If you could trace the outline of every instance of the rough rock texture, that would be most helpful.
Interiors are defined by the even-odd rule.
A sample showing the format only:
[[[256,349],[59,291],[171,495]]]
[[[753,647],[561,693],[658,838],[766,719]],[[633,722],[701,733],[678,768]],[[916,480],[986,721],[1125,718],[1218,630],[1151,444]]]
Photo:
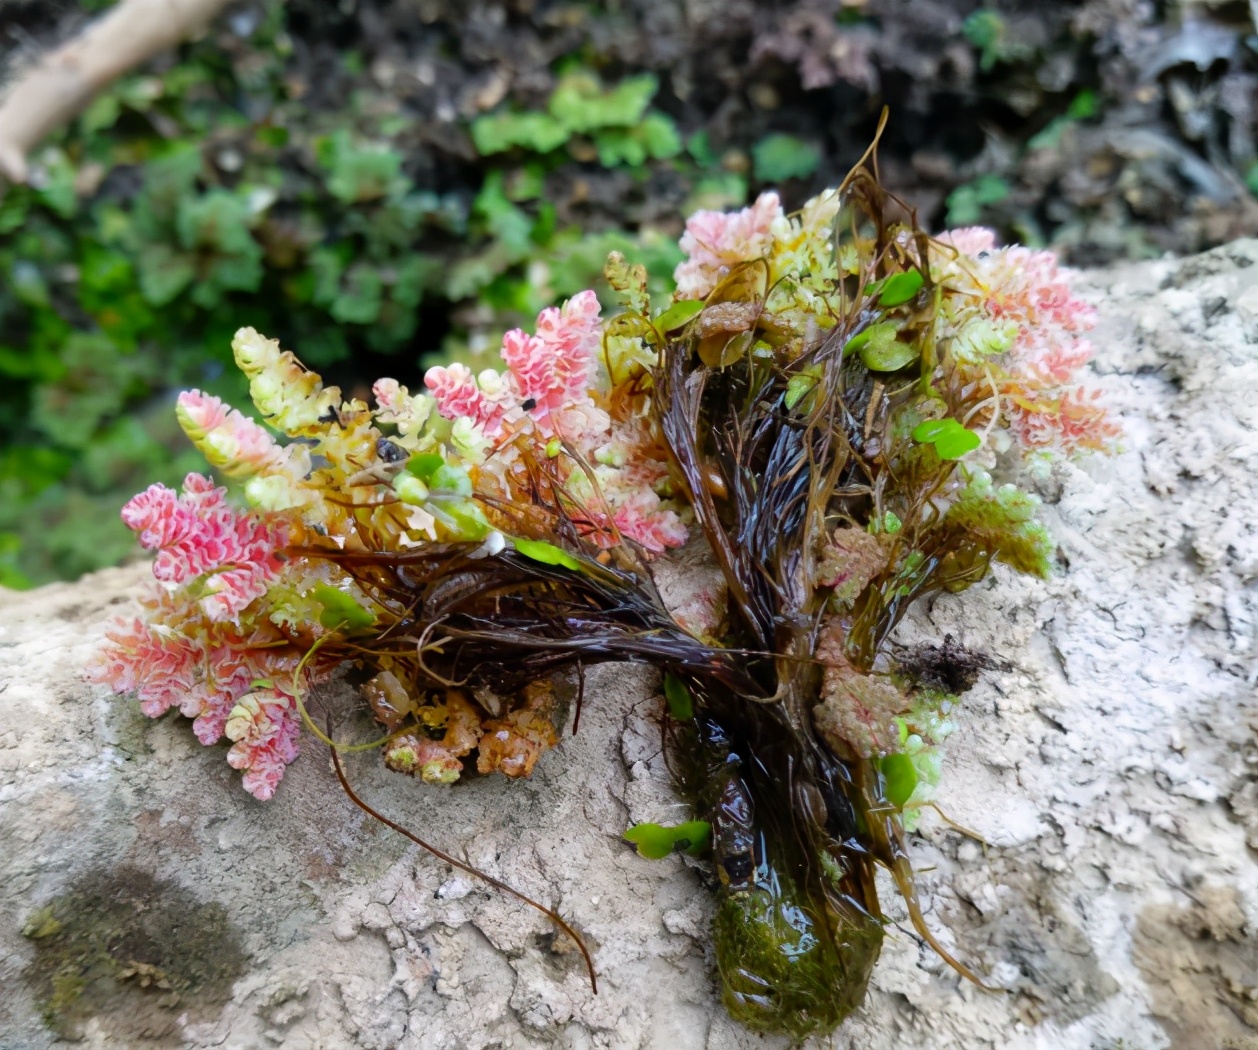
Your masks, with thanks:
[[[658,751],[656,679],[646,670],[608,666],[591,675],[581,725],[525,784],[490,778],[439,790],[383,772],[374,754],[352,759],[352,779],[386,814],[563,911],[587,936],[598,964],[601,993],[592,997],[578,955],[540,917],[433,860],[352,809],[338,791],[325,754],[310,742],[271,804],[246,796],[219,748],[203,749],[180,717],[153,721],[78,679],[108,616],[126,609],[146,570],[141,565],[0,600],[0,1047],[56,1045],[40,1014],[87,1046],[770,1048],[781,1044],[743,1032],[726,1019],[715,994],[705,933],[711,906],[700,865],[640,860],[618,837],[633,820],[677,818]],[[936,600],[903,629],[906,642],[952,636],[998,662],[968,697],[963,727],[948,747],[941,801],[951,816],[985,836],[986,848],[956,834],[929,811],[914,844],[928,920],[943,939],[1009,991],[988,995],[964,984],[911,935],[893,929],[864,1008],[833,1041],[858,1050],[989,1048],[1072,1050],[1258,1048],[1258,697],[1258,243],[1251,240],[1187,260],[1150,263],[1090,277],[1102,309],[1097,367],[1128,428],[1125,454],[1056,470],[1039,486],[1061,545],[1062,573],[1047,585],[1000,572],[970,593]],[[886,884],[889,914],[904,916]]]

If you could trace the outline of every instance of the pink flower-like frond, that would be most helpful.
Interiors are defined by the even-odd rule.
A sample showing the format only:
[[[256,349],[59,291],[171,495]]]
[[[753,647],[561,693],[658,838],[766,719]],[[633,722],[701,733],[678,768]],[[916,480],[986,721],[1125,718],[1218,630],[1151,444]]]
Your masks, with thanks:
[[[146,716],[157,718],[173,707],[194,720],[194,733],[203,744],[212,745],[222,738],[229,711],[257,680],[264,679],[290,684],[301,655],[267,622],[244,633],[235,624],[209,621],[201,607],[185,596],[160,590],[143,601],[148,610],[148,618],[128,617],[117,620],[106,631],[107,642],[86,670],[88,679],[105,684],[118,694],[135,693]],[[316,662],[303,672],[306,687],[325,676],[329,668]]]
[[[677,296],[682,299],[694,299],[706,297],[733,266],[768,256],[773,248],[773,225],[783,214],[778,195],[772,191],[760,195],[752,206],[733,212],[699,211],[689,218],[679,246],[689,257],[677,266],[674,275],[677,286]]]
[[[1068,455],[1083,451],[1103,451],[1113,448],[1121,435],[1121,427],[1110,418],[1099,391],[1081,385],[1043,395],[1014,397],[1008,412],[1010,429],[1023,448],[1030,450],[1058,450]]]
[[[278,554],[287,536],[285,523],[237,511],[226,503],[226,492],[201,475],[188,474],[181,497],[162,484],[154,485],[129,501],[122,510],[122,521],[139,534],[141,545],[159,552],[152,571],[158,580],[179,584],[208,574],[202,607],[211,620],[228,620],[264,593],[284,565]]]
[[[688,530],[676,513],[660,508],[657,499],[654,507],[649,506],[650,500],[644,499],[621,505],[615,511],[614,516],[617,527],[624,536],[642,545],[647,550],[656,554],[684,545],[688,537]]]
[[[105,632],[108,641],[87,669],[88,679],[107,685],[117,694],[135,692],[143,712],[150,717],[159,717],[172,707],[180,707],[187,696],[193,693],[204,674],[206,652],[202,643],[168,627],[148,623],[137,616],[117,621]]]
[[[391,378],[380,378],[372,387],[378,406],[375,416],[377,422],[395,424],[403,438],[417,435],[427,420],[433,406],[433,399],[420,396],[412,396],[407,388]]]
[[[374,383],[372,389],[380,410],[377,414],[379,419],[381,412],[394,415],[403,408],[406,397],[406,393],[397,380],[390,378],[381,378]]]
[[[282,451],[268,431],[216,397],[195,389],[180,393],[175,414],[188,437],[214,467],[231,476],[251,476],[260,473],[282,461]]]
[[[232,708],[225,729],[226,734],[234,743],[226,758],[233,768],[245,771],[243,786],[258,799],[265,801],[273,796],[287,766],[296,759],[299,751],[299,733],[301,721],[294,698],[281,688],[264,688],[246,695]]]
[[[946,231],[938,236],[938,240],[943,244],[950,246],[962,255],[977,256],[982,252],[994,250],[995,244],[995,232],[987,228],[974,226],[958,228]]]
[[[1042,338],[1052,339],[1055,332],[1077,334],[1089,329],[1095,324],[1095,308],[1073,295],[1067,274],[1060,269],[1054,252],[1010,246],[992,255],[983,279],[989,290],[987,305],[990,313],[996,319],[1013,319],[1023,326],[1027,339],[1035,332]]]
[[[436,401],[438,411],[445,418],[453,420],[466,417],[481,425],[487,434],[496,434],[508,407],[501,400],[491,399],[478,385],[476,378],[466,365],[457,363],[447,367],[434,365],[425,372],[424,382]]]
[[[588,290],[579,293],[558,308],[546,308],[537,316],[536,335],[530,336],[518,328],[504,335],[502,357],[515,381],[521,402],[531,400],[536,403],[529,411],[539,422],[568,405],[587,400],[593,365],[601,343],[600,305],[595,292]]]
[[[1001,326],[1013,325],[1017,334],[1010,349],[991,362],[1009,431],[1026,452],[1053,451],[1065,454],[1112,448],[1121,429],[1109,419],[1099,394],[1081,382],[1083,370],[1093,351],[1084,334],[1095,325],[1096,309],[1073,293],[1068,272],[1060,267],[1054,252],[1015,246],[996,249],[992,232],[978,227],[948,231],[939,240],[960,252],[960,258],[939,258],[945,281],[970,306],[977,306],[990,321]]]

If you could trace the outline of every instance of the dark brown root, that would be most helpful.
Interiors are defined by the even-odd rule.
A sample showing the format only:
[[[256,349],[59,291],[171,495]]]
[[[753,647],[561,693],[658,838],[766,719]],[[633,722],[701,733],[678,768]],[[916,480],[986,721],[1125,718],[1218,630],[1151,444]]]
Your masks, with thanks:
[[[578,660],[576,664],[577,684],[577,693],[572,730],[573,736],[577,733],[584,700],[585,682],[584,668],[582,663]]]
[[[990,843],[978,833],[954,820],[934,801],[921,803],[920,808],[929,808],[934,810],[941,820],[955,831],[977,842],[986,848],[990,848]]]
[[[546,916],[549,920],[572,939],[583,956],[590,979],[593,994],[598,995],[596,972],[591,954],[579,933],[555,911],[536,901],[500,880],[426,842],[409,830],[376,810],[359,797],[350,785],[346,777],[336,748],[330,748],[334,769],[341,786],[352,803],[379,822],[410,840],[439,859],[487,883],[500,891],[512,896]],[[331,726],[329,722],[327,735],[331,736]]]
[[[998,993],[1006,990],[987,983],[947,951],[936,938],[925,922],[917,897],[914,874],[907,858],[902,857],[888,867],[909,913],[911,923],[920,937],[956,972],[984,991]]]

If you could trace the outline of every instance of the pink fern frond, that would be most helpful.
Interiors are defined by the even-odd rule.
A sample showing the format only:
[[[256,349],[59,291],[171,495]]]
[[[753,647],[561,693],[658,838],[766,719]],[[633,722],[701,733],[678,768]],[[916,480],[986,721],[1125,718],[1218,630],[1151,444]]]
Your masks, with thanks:
[[[479,386],[476,378],[466,365],[456,363],[450,366],[433,366],[425,372],[424,383],[435,399],[439,413],[445,418],[453,420],[466,417],[482,427],[487,434],[497,434],[509,406],[505,399],[490,398]]]
[[[519,329],[509,331],[503,338],[502,357],[515,381],[521,403],[535,402],[528,411],[537,420],[544,420],[567,406],[587,400],[592,370],[601,342],[600,304],[594,291],[587,290],[579,293],[559,307],[546,308],[537,316],[536,335],[531,336]]]
[[[180,393],[175,414],[181,426],[195,446],[204,454],[211,465],[230,476],[253,476],[277,465],[283,460],[281,448],[267,430],[215,396],[194,389]]]
[[[242,697],[231,710],[225,726],[225,735],[234,742],[226,758],[233,768],[246,771],[242,783],[246,790],[262,801],[269,800],[274,794],[287,766],[297,758],[299,750],[299,733],[301,722],[294,698],[281,688],[263,688]]]
[[[773,225],[783,214],[778,194],[771,192],[760,195],[751,206],[734,212],[700,211],[689,217],[679,246],[689,257],[677,266],[674,275],[677,286],[677,298],[694,299],[706,297],[734,265],[768,256],[773,249]]]
[[[129,501],[122,510],[122,521],[139,534],[141,545],[159,552],[152,569],[156,579],[178,585],[208,574],[202,607],[211,620],[226,621],[263,594],[284,565],[279,553],[288,532],[284,521],[240,512],[226,504],[226,492],[201,475],[188,474],[182,498],[162,484],[152,486]]]

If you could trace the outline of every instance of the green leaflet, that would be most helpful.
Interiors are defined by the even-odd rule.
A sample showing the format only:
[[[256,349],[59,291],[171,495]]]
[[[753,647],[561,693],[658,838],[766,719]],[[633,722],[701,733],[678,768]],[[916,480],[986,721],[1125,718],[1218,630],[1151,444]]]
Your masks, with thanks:
[[[666,673],[664,677],[664,692],[670,716],[679,721],[686,721],[694,718],[693,702],[688,687],[679,679],[671,673]]]
[[[444,463],[433,472],[429,483],[434,492],[464,498],[470,498],[473,492],[473,488],[469,474],[465,468],[448,465]]]
[[[886,321],[872,324],[848,340],[844,347],[844,355],[859,353],[863,362],[871,371],[888,372],[906,367],[919,359],[921,350],[897,339],[898,327],[897,322]]]
[[[658,315],[652,323],[662,332],[668,332],[678,330],[694,317],[701,312],[704,306],[703,300],[684,300],[673,304]]]
[[[1009,182],[993,173],[979,177],[975,181],[958,186],[948,195],[946,223],[950,228],[980,223],[985,207],[1003,201],[1011,192]]]
[[[887,277],[882,283],[882,287],[878,302],[880,306],[889,307],[903,304],[913,298],[921,288],[924,282],[923,274],[917,270],[911,270]]]
[[[519,553],[532,560],[544,564],[563,567],[575,571],[580,571],[582,567],[580,561],[572,555],[560,548],[545,541],[522,538],[512,538],[512,544]]]
[[[898,809],[902,809],[909,800],[916,789],[918,781],[918,774],[912,758],[908,754],[894,753],[883,757],[879,763],[884,780],[884,797]]]
[[[849,339],[844,348],[844,356],[859,351],[870,342],[894,337],[897,330],[896,323],[887,321],[871,325]]]
[[[815,388],[820,378],[819,369],[814,366],[806,370],[793,375],[788,381],[784,397],[784,404],[788,410],[793,409]]]
[[[406,465],[406,471],[424,484],[427,488],[448,498],[452,496],[463,498],[471,497],[473,490],[469,474],[465,468],[448,465],[440,454],[432,453],[417,453],[409,458]]]
[[[488,155],[505,151],[515,147],[522,147],[538,153],[546,153],[564,144],[571,134],[563,123],[545,112],[502,112],[477,117],[472,123],[470,129],[473,141],[480,155]]]
[[[377,618],[347,593],[327,584],[317,584],[314,590],[314,599],[324,607],[319,617],[320,625],[329,630],[335,630],[343,627],[350,630],[371,627]]]
[[[648,859],[661,859],[676,851],[685,851],[693,855],[699,855],[709,846],[711,835],[711,826],[707,821],[696,820],[669,827],[651,823],[636,824],[625,832],[623,837],[636,845],[639,854]]]
[[[446,504],[434,503],[429,508],[437,520],[441,522],[455,534],[456,538],[469,541],[481,540],[492,530],[481,508],[473,501],[469,499]]]
[[[756,143],[752,150],[753,168],[756,179],[761,182],[774,183],[794,178],[807,178],[813,174],[821,161],[821,152],[815,144],[788,134],[776,133],[767,136]]]
[[[406,463],[406,470],[427,485],[431,483],[435,472],[444,465],[444,458],[438,453],[418,453],[411,456]]]
[[[681,139],[671,119],[661,113],[650,113],[634,128],[609,128],[592,132],[600,163],[605,167],[613,167],[619,164],[638,167],[649,158],[664,159],[677,155],[682,149]]]
[[[919,359],[921,350],[894,338],[871,341],[860,348],[860,355],[863,362],[871,371],[884,372],[892,372],[911,365]]]
[[[961,425],[958,421],[949,417],[937,420],[928,420],[917,425],[912,431],[913,439],[924,444],[932,444],[940,458],[946,460],[958,459],[980,446],[981,440],[977,434]]]
[[[893,534],[898,533],[902,528],[903,524],[901,519],[894,512],[887,510],[880,519],[875,518],[870,521],[866,529],[872,536],[880,533]]]
[[[473,488],[469,473],[465,468],[450,465],[437,453],[416,453],[407,461],[406,470],[393,480],[393,490],[402,502],[424,509],[454,534],[454,538],[465,540],[481,540],[491,529],[483,512],[473,499]]]
[[[566,74],[560,81],[548,101],[548,111],[570,132],[586,132],[601,128],[634,126],[641,120],[658,88],[658,79],[650,73],[625,78],[613,87],[605,89],[597,77],[583,69]]]
[[[538,153],[548,153],[571,141],[574,136],[585,135],[591,137],[601,164],[607,168],[622,164],[637,167],[649,158],[664,159],[678,155],[683,145],[673,120],[665,114],[646,109],[658,88],[658,80],[650,74],[626,78],[612,88],[604,88],[596,74],[579,69],[564,76],[551,94],[546,111],[500,112],[476,117],[470,128],[474,144],[483,156],[519,147]]]

